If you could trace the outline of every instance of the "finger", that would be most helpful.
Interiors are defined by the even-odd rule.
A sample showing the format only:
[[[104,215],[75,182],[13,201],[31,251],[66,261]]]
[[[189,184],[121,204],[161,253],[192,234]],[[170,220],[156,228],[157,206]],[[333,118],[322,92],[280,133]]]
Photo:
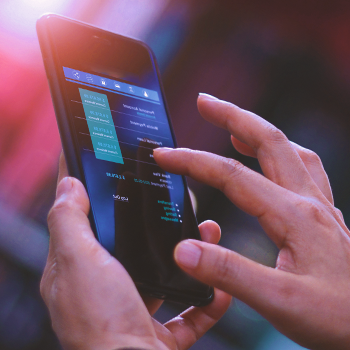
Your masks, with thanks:
[[[320,196],[320,191],[314,183],[311,177],[297,153],[285,135],[278,129],[260,117],[252,113],[239,108],[233,104],[204,96],[199,96],[198,101],[198,108],[202,116],[207,120],[218,126],[227,129],[233,136],[253,149],[256,153],[263,172],[267,178],[283,187],[303,195],[310,195],[316,197]]]
[[[59,184],[59,183],[63,178],[68,176],[68,172],[67,165],[65,159],[65,157],[63,152],[62,150],[60,155],[59,162],[59,168],[57,184]]]
[[[189,240],[179,243],[174,252],[175,259],[178,264],[183,270],[197,279],[207,284],[211,285],[224,291],[246,303],[262,314],[268,312],[272,315],[274,310],[278,310],[286,302],[285,297],[288,298],[288,292],[290,288],[297,288],[294,276],[290,273],[264,266],[222,247],[194,240]]]
[[[199,229],[201,236],[202,240],[208,243],[216,244],[220,241],[221,235],[221,231],[220,227],[216,222],[209,220],[207,220],[199,225]]]
[[[298,153],[313,180],[331,204],[335,204],[334,203],[332,192],[329,180],[327,174],[324,169],[322,162],[320,158],[316,153],[297,144],[293,142],[291,143]]]
[[[205,152],[182,149],[176,149],[158,148],[154,153],[154,157],[158,164],[166,171],[189,176],[196,180],[217,188],[221,190],[233,203],[246,212],[261,219],[270,220],[275,224],[267,232],[278,246],[284,241],[286,231],[285,215],[295,209],[294,203],[300,201],[300,197],[296,194],[285,189],[277,185],[260,174],[255,172],[236,161]]]
[[[330,203],[334,204],[332,192],[328,177],[324,169],[321,161],[317,154],[312,151],[305,148],[295,143],[290,141],[292,145],[297,152],[304,164],[311,177],[315,183]],[[248,156],[256,158],[256,152],[249,146],[240,141],[236,138],[231,135],[231,141],[236,150],[242,154]]]
[[[165,327],[174,335],[178,350],[187,349],[190,347],[201,337],[224,315],[231,303],[231,296],[221,290],[215,289],[214,299],[209,305],[202,307],[193,307],[188,309],[175,318],[166,323]]]

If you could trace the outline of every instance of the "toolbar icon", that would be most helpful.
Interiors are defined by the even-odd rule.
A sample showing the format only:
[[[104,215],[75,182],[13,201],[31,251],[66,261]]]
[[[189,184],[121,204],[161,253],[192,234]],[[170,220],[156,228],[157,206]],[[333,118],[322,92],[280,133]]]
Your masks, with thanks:
[[[107,82],[106,84],[106,80],[101,78],[101,84],[104,86],[106,86]]]
[[[86,80],[90,83],[93,83],[93,79],[91,75],[87,74],[86,76]]]
[[[132,86],[129,86],[129,91],[132,93],[134,93],[134,91]]]
[[[144,97],[148,98],[149,96],[146,90],[143,90],[143,93]]]
[[[74,70],[73,75],[75,78],[76,79],[80,79],[80,75],[79,72],[75,71]]]
[[[115,88],[120,89],[121,88],[120,85],[121,84],[115,83],[114,84]]]

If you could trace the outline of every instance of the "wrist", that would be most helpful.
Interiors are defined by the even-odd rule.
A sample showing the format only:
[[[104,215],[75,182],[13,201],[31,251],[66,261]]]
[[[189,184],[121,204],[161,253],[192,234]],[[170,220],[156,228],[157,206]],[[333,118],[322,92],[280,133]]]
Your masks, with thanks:
[[[118,339],[117,346],[114,345],[114,347],[108,349],[119,350],[168,350],[168,348],[164,345],[165,344],[156,338],[149,336],[151,337],[138,337],[127,335],[122,335],[124,336],[119,336]]]
[[[122,339],[118,340],[118,345],[108,349],[119,350],[165,350],[162,348],[160,348],[156,346],[156,341],[151,341],[135,339],[128,339],[128,337],[125,338],[127,339]]]
[[[156,338],[150,337],[139,337],[131,335],[119,335],[116,340],[108,339],[101,335],[101,337],[97,337],[93,340],[85,341],[86,339],[78,341],[70,342],[64,341],[60,342],[65,350],[128,350],[168,350],[168,348],[160,341]]]

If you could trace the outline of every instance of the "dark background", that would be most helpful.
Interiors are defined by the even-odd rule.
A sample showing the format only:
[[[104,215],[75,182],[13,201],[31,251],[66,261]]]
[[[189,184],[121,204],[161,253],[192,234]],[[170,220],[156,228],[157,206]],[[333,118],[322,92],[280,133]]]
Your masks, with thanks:
[[[144,40],[152,47],[159,61],[176,135],[180,146],[204,150],[235,158],[254,169],[260,171],[256,160],[240,156],[231,145],[228,133],[213,126],[201,119],[196,108],[196,98],[199,92],[206,92],[235,103],[262,116],[283,130],[290,139],[318,153],[330,178],[336,204],[343,212],[346,223],[350,222],[349,180],[350,172],[349,154],[350,110],[350,1],[295,1],[291,2],[247,0],[218,1],[208,0],[1,0],[0,8],[0,349],[60,349],[50,327],[50,322],[38,291],[38,284],[45,262],[48,244],[46,217],[54,198],[58,156],[61,148],[50,96],[35,32],[35,21],[44,11],[57,12],[126,35],[131,35]],[[199,221],[214,219],[221,225],[223,234],[221,244],[259,262],[273,266],[276,258],[277,250],[259,226],[256,220],[238,210],[218,191],[190,180],[189,185],[197,197]],[[269,323],[237,299],[224,317],[193,349],[288,350],[301,348],[276,331]],[[180,306],[166,303],[156,315],[159,320],[167,320],[181,310]]]

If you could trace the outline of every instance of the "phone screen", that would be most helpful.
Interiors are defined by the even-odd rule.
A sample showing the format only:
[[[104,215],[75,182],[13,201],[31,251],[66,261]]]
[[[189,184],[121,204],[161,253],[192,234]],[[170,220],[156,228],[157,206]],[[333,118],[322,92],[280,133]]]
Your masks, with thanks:
[[[175,147],[174,138],[160,85],[155,62],[147,47],[136,41],[72,22],[53,19],[50,29],[50,39],[55,51],[57,68],[65,96],[77,152],[80,158],[83,176],[90,200],[92,213],[98,239],[103,246],[122,263],[138,286],[158,289],[163,291],[170,290],[207,298],[211,293],[211,289],[184,273],[176,264],[173,258],[173,249],[179,241],[189,238],[199,239],[199,232],[184,177],[163,171],[153,159],[153,149],[161,146]]]

